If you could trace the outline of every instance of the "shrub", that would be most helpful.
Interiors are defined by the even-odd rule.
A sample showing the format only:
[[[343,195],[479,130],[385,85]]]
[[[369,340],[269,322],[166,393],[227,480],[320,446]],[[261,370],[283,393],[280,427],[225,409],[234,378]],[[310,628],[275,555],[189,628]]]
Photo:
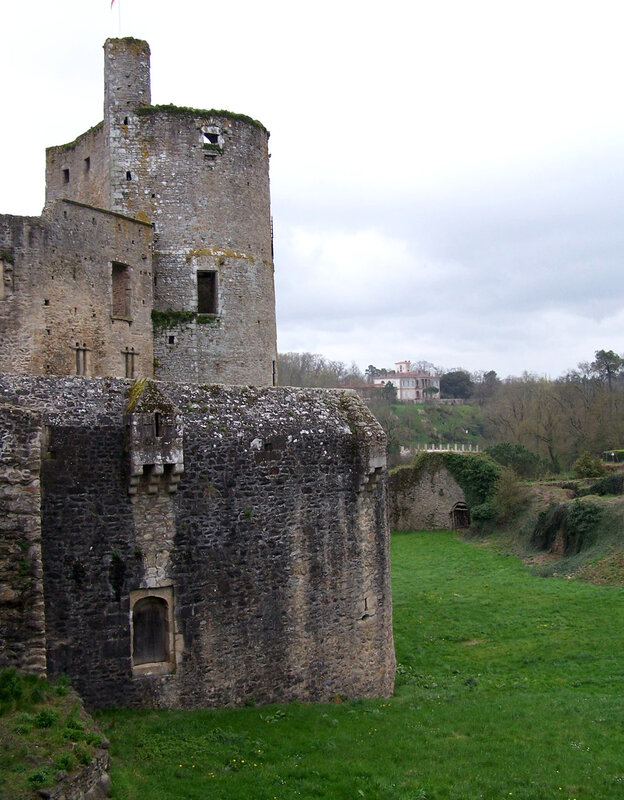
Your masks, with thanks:
[[[7,702],[19,700],[22,696],[24,692],[24,681],[22,677],[15,668],[8,668],[0,671],[0,702]]]
[[[511,468],[504,467],[502,471],[496,486],[496,492],[493,500],[493,504],[497,521],[502,523],[510,520],[517,516],[521,511],[527,500],[527,488],[519,483],[515,472]]]
[[[63,770],[70,771],[75,768],[76,764],[76,759],[73,753],[66,752],[60,754],[55,758],[54,763],[54,768],[57,770]]]
[[[546,464],[539,456],[522,445],[508,442],[502,442],[488,447],[485,452],[498,463],[513,470],[517,476],[525,479],[538,478],[544,475],[546,471]]]
[[[69,677],[65,674],[61,674],[56,681],[54,689],[57,696],[64,696],[68,693],[70,686],[70,682]]]
[[[39,728],[50,728],[55,724],[58,718],[58,714],[52,709],[44,708],[35,716],[35,725]]]
[[[602,496],[607,495],[618,495],[623,493],[624,489],[624,475],[620,474],[613,474],[605,477],[591,486],[586,493],[590,494],[594,494]]]
[[[594,503],[577,500],[567,506],[566,533],[566,553],[577,553],[591,545],[594,540],[595,530],[602,517],[603,509]]]
[[[79,763],[83,765],[87,765],[91,763],[92,758],[90,750],[86,747],[82,745],[77,745],[74,752],[77,759]]]
[[[565,504],[553,504],[544,511],[540,513],[531,538],[531,544],[538,549],[546,551],[552,549],[559,536],[561,549],[561,555],[573,555],[591,546],[594,541],[596,529],[602,518],[603,509],[594,503],[578,500]]]
[[[495,509],[492,503],[487,502],[471,507],[471,518],[475,521],[485,521],[493,519],[496,515]]]
[[[605,474],[605,468],[601,459],[596,456],[592,456],[589,452],[585,451],[575,462],[573,466],[574,475],[578,478],[584,478],[599,477]]]
[[[40,768],[30,774],[27,779],[31,787],[35,789],[52,783],[52,775],[49,769]]]

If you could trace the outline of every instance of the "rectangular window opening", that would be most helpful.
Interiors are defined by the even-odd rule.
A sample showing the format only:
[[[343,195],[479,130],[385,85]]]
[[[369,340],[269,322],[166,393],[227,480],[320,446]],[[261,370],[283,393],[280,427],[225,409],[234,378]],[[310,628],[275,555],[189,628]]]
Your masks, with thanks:
[[[130,288],[130,270],[129,266],[124,264],[112,262],[112,316],[128,319],[131,317]]]
[[[67,185],[70,181],[70,172],[69,168],[65,168],[64,170],[63,168],[63,182]]]
[[[90,157],[86,157],[84,160],[85,173],[86,171],[87,173],[90,169]]]
[[[197,312],[203,314],[217,314],[218,303],[217,292],[217,273],[214,271],[197,271]]]

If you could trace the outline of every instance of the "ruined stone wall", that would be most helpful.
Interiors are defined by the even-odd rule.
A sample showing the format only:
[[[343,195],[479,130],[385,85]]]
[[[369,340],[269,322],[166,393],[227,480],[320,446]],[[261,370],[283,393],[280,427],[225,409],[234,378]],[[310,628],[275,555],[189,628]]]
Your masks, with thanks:
[[[4,274],[3,295],[0,301],[0,369],[9,372],[36,374],[74,374],[83,370],[87,374],[126,376],[127,351],[134,352],[134,375],[153,375],[153,344],[151,310],[153,301],[151,245],[152,231],[149,225],[69,201],[61,201],[48,206],[42,218],[0,216],[0,265]],[[117,314],[113,306],[113,262],[127,265],[128,314]],[[84,362],[78,350],[86,354]]]
[[[191,707],[251,701],[328,700],[337,694],[351,697],[391,694],[394,674],[386,495],[385,444],[382,430],[357,398],[339,391],[210,387],[157,384],[182,417],[184,471],[173,493],[165,471],[160,485],[147,479],[134,495],[128,493],[128,457],[124,419],[129,381],[2,377],[1,394],[24,405],[42,408],[50,434],[42,470],[44,562],[49,669],[52,675],[65,671],[88,703],[97,707],[113,703]],[[145,675],[132,664],[130,614],[133,598],[158,591],[173,603],[172,669]]]
[[[72,142],[64,145],[48,147],[46,151],[46,193],[45,198],[46,206],[59,199],[69,199],[103,209],[110,209],[110,160],[103,123],[99,123]]]
[[[391,530],[424,530],[447,529],[452,527],[451,511],[457,503],[465,503],[465,494],[445,466],[440,466],[434,470],[424,469],[416,471],[410,466],[396,468],[390,473],[389,480],[390,514],[389,516]]]
[[[40,511],[40,486],[41,420],[38,412],[0,403],[0,667],[16,667],[25,671],[44,675],[46,670]]]

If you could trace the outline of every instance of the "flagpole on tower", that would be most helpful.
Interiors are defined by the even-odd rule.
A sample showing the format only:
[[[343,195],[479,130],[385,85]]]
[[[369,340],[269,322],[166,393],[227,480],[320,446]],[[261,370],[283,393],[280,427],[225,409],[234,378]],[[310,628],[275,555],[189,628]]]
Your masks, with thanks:
[[[120,39],[121,37],[121,0],[117,0],[118,18],[118,35]],[[113,7],[115,0],[111,0],[111,9],[112,11]]]

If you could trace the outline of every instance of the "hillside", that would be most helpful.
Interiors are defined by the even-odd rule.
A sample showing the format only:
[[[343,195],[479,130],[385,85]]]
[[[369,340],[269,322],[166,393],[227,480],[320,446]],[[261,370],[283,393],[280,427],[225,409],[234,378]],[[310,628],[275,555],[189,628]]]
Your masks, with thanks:
[[[620,490],[612,494],[614,483],[622,483],[622,475],[612,474],[603,479],[552,481],[518,484],[511,488],[509,481],[501,490],[508,495],[499,502],[499,509],[507,505],[508,513],[500,513],[496,519],[475,522],[466,536],[522,558],[537,575],[560,577],[607,585],[624,586],[624,496]]]
[[[487,444],[484,437],[484,422],[480,407],[475,404],[447,405],[437,404],[396,404],[371,403],[370,408],[384,428],[388,437],[388,447],[391,460],[395,463],[402,448],[415,448],[428,444],[461,444],[483,447]]]

